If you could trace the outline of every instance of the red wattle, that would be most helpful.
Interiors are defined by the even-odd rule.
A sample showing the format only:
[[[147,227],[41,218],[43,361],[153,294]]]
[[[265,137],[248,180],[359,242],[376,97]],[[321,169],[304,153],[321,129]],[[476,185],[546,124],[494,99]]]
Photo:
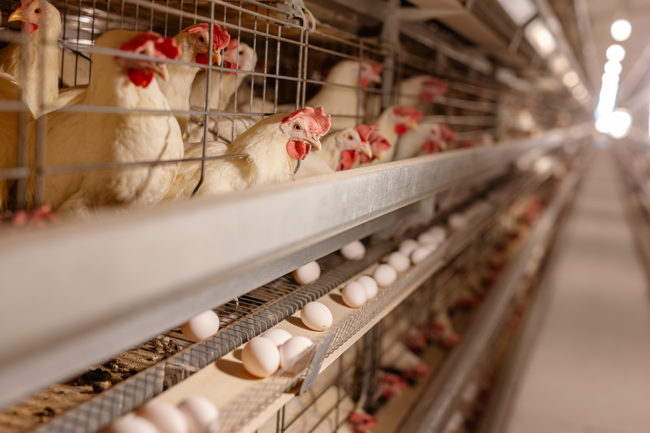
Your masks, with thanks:
[[[422,148],[423,146],[423,151],[428,154],[437,152],[440,150],[440,146],[434,141],[428,140],[423,143]]]
[[[140,87],[147,88],[153,79],[155,73],[136,69],[128,69],[127,74],[131,82],[135,85]]]
[[[402,135],[406,133],[408,130],[407,126],[406,126],[403,124],[396,124],[395,127],[395,131],[398,135]]]
[[[433,100],[434,96],[435,95],[431,92],[427,91],[421,91],[419,97],[420,95],[420,100],[424,102],[430,102]]]
[[[23,30],[24,31],[31,34],[32,33],[36,32],[38,29],[39,28],[38,25],[28,22],[21,22],[21,27]]]
[[[340,171],[350,169],[354,167],[355,162],[359,159],[359,155],[356,151],[352,150],[345,150],[341,152],[341,159],[337,168],[337,171]]]
[[[309,152],[311,147],[310,145],[306,145],[303,141],[292,140],[286,143],[287,152],[291,158],[298,160],[298,159],[303,160],[305,159]]]
[[[367,88],[369,86],[370,82],[371,81],[367,78],[363,77],[361,79],[361,87],[363,88]]]

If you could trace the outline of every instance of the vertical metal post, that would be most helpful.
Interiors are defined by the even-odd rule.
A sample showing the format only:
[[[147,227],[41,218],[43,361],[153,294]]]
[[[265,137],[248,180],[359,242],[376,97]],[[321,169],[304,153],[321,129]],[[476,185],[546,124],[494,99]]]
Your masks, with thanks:
[[[388,4],[385,10],[384,23],[381,36],[381,41],[386,50],[386,56],[384,60],[384,69],[382,81],[382,105],[384,108],[390,106],[392,103],[393,84],[395,75],[395,64],[396,56],[399,44],[399,18],[398,13],[400,5],[399,0],[388,0]]]

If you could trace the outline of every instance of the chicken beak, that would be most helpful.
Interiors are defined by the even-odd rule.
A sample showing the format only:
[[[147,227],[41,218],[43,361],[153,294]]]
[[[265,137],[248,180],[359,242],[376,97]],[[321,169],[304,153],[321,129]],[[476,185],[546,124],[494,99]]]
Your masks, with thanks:
[[[380,161],[382,160],[382,157],[380,153],[379,153],[375,155],[376,159]]]
[[[22,21],[24,20],[22,7],[18,7],[16,10],[11,13],[8,19],[8,22]]]
[[[368,158],[372,158],[373,156],[372,148],[371,147],[369,144],[363,144],[360,148],[361,153],[362,153],[368,157]]]
[[[306,142],[312,146],[315,149],[320,151],[322,147],[321,143],[318,137],[316,136],[312,136],[304,140]]]
[[[414,131],[418,131],[419,129],[419,125],[417,121],[411,121],[407,123],[407,126],[414,130]]]
[[[213,63],[215,63],[218,65],[220,65],[222,60],[222,57],[220,52],[216,52],[213,56]]]
[[[153,72],[157,74],[165,81],[167,81],[169,77],[168,71],[165,64],[163,63],[159,63],[161,64],[155,64],[152,68]]]

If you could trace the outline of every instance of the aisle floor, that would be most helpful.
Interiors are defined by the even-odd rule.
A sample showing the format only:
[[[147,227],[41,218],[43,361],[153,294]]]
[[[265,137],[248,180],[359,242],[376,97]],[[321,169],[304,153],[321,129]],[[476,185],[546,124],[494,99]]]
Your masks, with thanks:
[[[650,308],[645,275],[636,254],[631,231],[627,221],[616,166],[606,150],[598,150],[579,192],[574,208],[558,241],[558,260],[550,275],[553,297],[538,339],[520,383],[520,389],[512,408],[508,433],[636,433],[650,430]]]

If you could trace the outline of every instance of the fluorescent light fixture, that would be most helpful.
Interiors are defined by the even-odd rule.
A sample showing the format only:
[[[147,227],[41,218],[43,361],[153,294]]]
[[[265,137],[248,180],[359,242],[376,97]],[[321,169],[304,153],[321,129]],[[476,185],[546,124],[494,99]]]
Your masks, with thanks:
[[[560,55],[556,55],[551,59],[550,64],[551,69],[558,75],[561,75],[567,71],[569,67],[569,63],[565,56]]]
[[[622,66],[620,62],[611,61],[611,60],[607,62],[606,61],[604,68],[605,74],[617,75],[621,75],[620,74],[622,70]]]
[[[532,0],[498,0],[499,3],[516,25],[521,26],[530,20],[537,12],[537,8]]]
[[[620,139],[625,137],[629,131],[632,122],[631,115],[626,111],[622,109],[618,109],[606,117],[608,132],[612,137],[616,139]]]
[[[570,88],[575,86],[579,84],[580,80],[578,74],[574,71],[570,71],[565,73],[562,79],[563,84],[566,86]]]
[[[624,59],[625,55],[625,49],[621,45],[617,44],[612,44],[607,48],[606,52],[606,56],[609,61],[620,62]]]
[[[628,20],[620,19],[613,22],[610,29],[611,34],[614,40],[621,42],[626,40],[630,37],[632,29],[631,23]]]
[[[537,18],[529,23],[529,24],[525,29],[525,34],[527,38],[541,56],[545,57],[551,54],[556,49],[556,42],[553,36],[541,18]]]

